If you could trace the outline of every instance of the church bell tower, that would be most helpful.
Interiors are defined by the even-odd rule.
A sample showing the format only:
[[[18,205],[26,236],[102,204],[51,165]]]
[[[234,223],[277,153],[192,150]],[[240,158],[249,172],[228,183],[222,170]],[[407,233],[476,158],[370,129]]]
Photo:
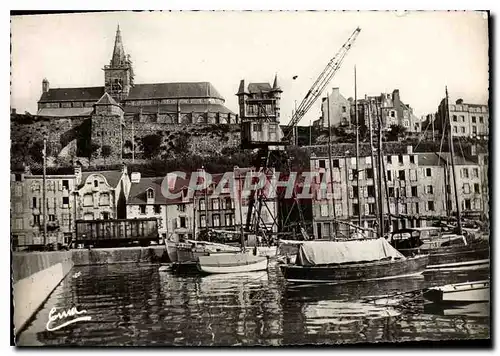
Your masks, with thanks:
[[[103,69],[105,74],[105,91],[114,99],[118,102],[120,102],[127,97],[133,84],[134,75],[133,74],[132,64],[129,56],[125,54],[119,25],[118,25],[116,34],[114,47],[112,57],[109,65],[105,65]]]

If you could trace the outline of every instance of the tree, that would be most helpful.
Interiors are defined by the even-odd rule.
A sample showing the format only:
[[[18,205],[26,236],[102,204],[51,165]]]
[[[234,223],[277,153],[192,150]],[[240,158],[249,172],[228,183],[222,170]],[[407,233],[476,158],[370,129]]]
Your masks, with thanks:
[[[148,135],[142,138],[143,153],[145,158],[150,159],[157,156],[159,152],[162,141],[162,137],[156,134],[152,134],[154,135]]]
[[[404,127],[400,125],[392,124],[389,129],[386,136],[386,140],[389,141],[398,141],[399,138],[403,137],[407,129]]]

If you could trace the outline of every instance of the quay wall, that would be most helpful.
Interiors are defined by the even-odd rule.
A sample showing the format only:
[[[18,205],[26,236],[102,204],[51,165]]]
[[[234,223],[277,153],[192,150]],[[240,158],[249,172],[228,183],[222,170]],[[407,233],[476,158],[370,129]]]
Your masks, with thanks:
[[[168,262],[168,255],[163,244],[162,246],[96,249],[76,249],[68,251],[34,252],[17,252],[12,254],[12,276],[14,311],[14,325],[16,334],[25,327],[30,318],[35,314],[53,291],[74,266],[98,265],[120,263],[153,263]]]
[[[48,252],[13,253],[12,258],[12,276],[13,290],[14,312],[14,325],[16,333],[24,327],[26,323],[36,312],[64,277],[66,276],[73,266],[71,251],[55,252]]]

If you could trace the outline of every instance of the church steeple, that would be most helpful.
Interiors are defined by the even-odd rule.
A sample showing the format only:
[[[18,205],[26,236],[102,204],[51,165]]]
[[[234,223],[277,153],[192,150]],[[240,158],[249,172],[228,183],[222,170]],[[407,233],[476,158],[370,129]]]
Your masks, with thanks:
[[[116,33],[115,40],[114,48],[112,58],[110,64],[113,67],[119,67],[126,64],[126,60],[127,60],[123,46],[120,28],[119,24],[118,24]]]
[[[121,33],[119,25],[118,25],[116,33],[115,42],[112,57],[109,65],[104,66],[105,76],[105,91],[118,102],[120,102],[127,97],[133,84],[133,71],[130,59],[125,53],[122,41]]]

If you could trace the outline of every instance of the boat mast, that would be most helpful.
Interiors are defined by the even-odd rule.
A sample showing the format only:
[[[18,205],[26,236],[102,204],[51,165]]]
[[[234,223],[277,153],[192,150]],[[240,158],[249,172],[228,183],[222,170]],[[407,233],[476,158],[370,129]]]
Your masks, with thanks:
[[[242,188],[240,180],[241,180],[240,177],[237,177],[238,181],[238,187],[237,191],[239,191],[239,193],[236,197],[239,202],[239,206],[240,224],[240,233],[241,235],[240,239],[241,249],[244,250],[245,243],[244,236],[243,222],[242,207]],[[233,177],[234,175],[236,178],[236,173],[234,169],[233,173]]]
[[[372,109],[369,99],[367,105],[368,112],[369,134],[370,138],[371,160],[371,168],[373,173],[374,187],[374,196],[376,204],[376,222],[378,220],[379,227],[382,222],[382,214],[379,215],[380,205],[378,198],[377,189],[377,185],[379,173],[376,171],[376,167],[374,151],[373,139],[372,120]],[[384,235],[380,230],[380,226],[379,228],[380,236]]]
[[[362,224],[361,211],[361,198],[359,182],[359,125],[358,118],[357,95],[357,91],[356,70],[356,66],[354,66],[354,81],[355,103],[355,111],[356,133],[356,174],[357,184],[358,206],[358,224],[360,228]]]
[[[330,110],[330,106],[329,95],[327,92],[327,105],[328,127],[328,156],[330,176],[330,183],[332,200],[333,214],[335,233],[336,238],[338,233],[337,229],[338,223],[337,225],[336,217],[334,193],[333,178],[333,170],[331,150],[331,131]],[[328,188],[327,191],[328,193]],[[329,203],[329,198],[328,201]],[[331,235],[330,238],[331,240]]]
[[[44,137],[43,142],[43,152],[42,150],[43,158],[43,175],[42,184],[43,188],[42,195],[42,204],[43,224],[43,243],[45,247],[47,244],[47,212],[46,189],[46,169],[47,145],[47,141],[46,137]]]
[[[445,87],[446,95],[446,118],[449,125],[449,143],[450,147],[451,159],[453,179],[456,207],[457,214],[458,230],[459,234],[462,234],[462,229],[460,215],[460,209],[456,181],[456,176],[454,160],[454,154],[453,139],[451,123],[449,113],[449,105],[448,92],[447,87]]]

